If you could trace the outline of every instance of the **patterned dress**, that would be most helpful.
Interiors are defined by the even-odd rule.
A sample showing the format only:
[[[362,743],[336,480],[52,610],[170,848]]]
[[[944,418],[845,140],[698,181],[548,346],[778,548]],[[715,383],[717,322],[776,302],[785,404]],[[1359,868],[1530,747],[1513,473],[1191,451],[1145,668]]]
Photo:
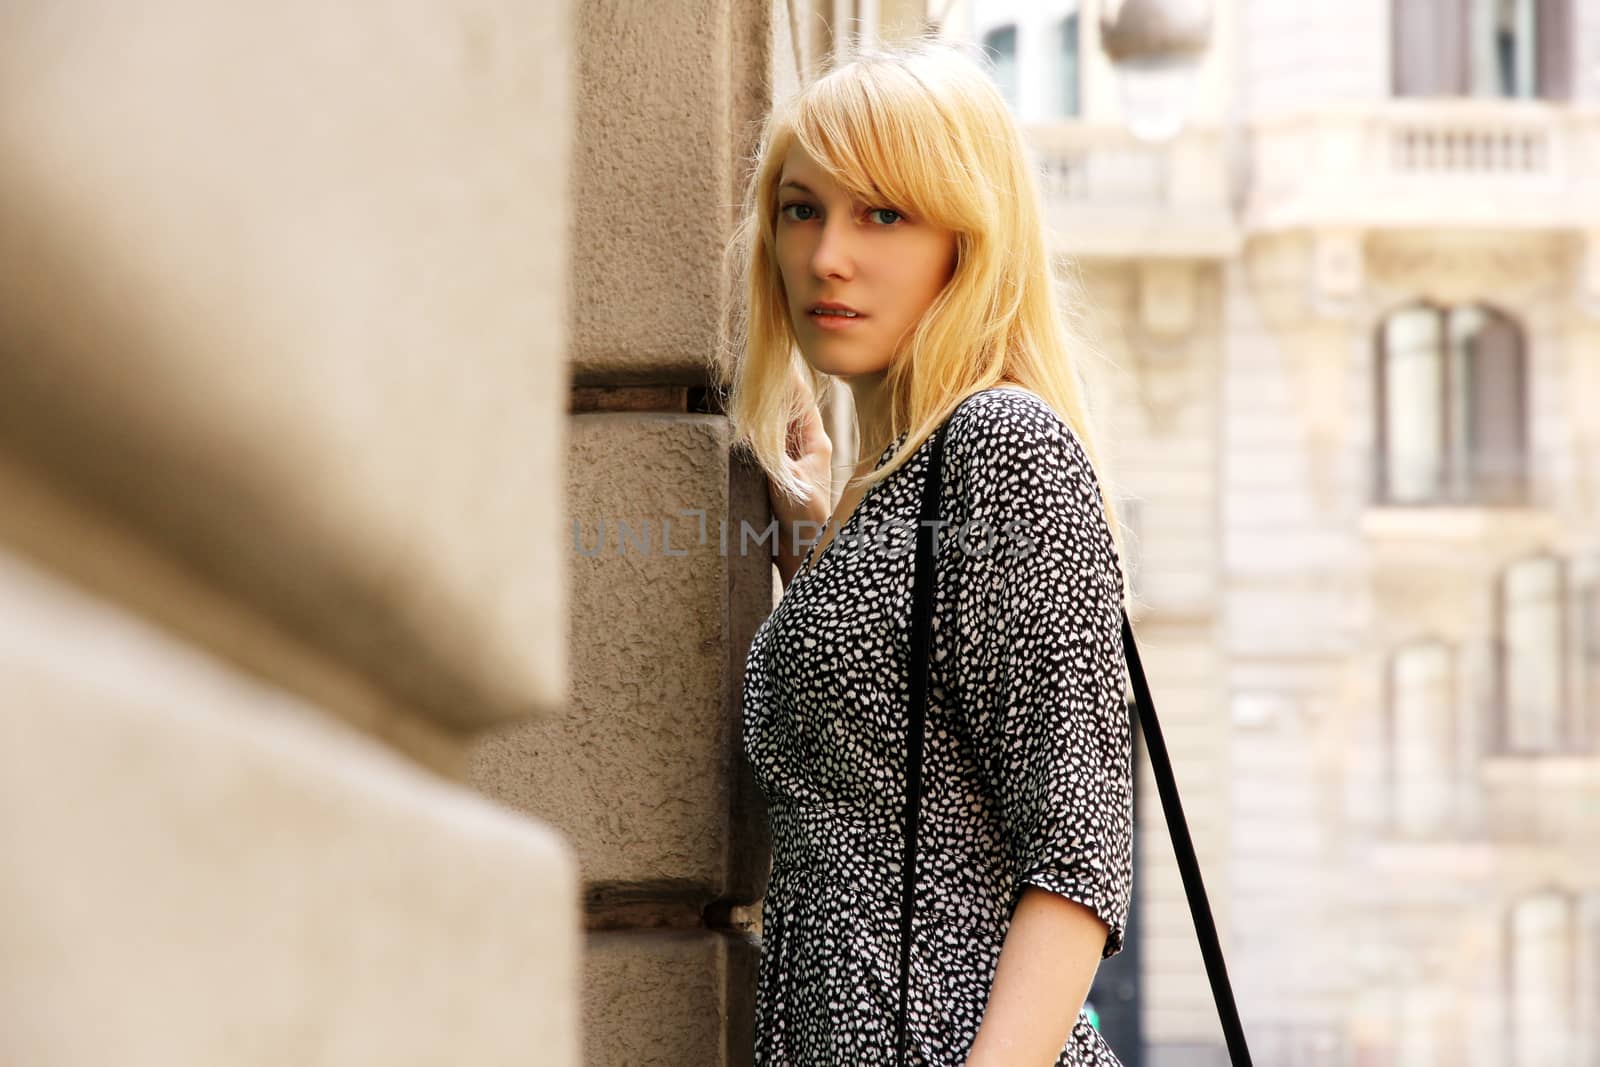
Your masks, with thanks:
[[[1126,670],[1120,639],[1121,572],[1091,466],[1074,433],[1042,399],[1021,387],[999,386],[969,396],[951,417],[945,443],[935,593],[908,1009],[909,1062],[930,1067],[961,1067],[980,1024],[1011,915],[1025,885],[1038,886],[1089,906],[1110,928],[1101,958],[1120,952],[1132,891],[1132,725],[1124,701]],[[813,567],[810,557],[757,632],[747,655],[742,747],[768,803],[773,843],[773,871],[765,900],[757,995],[755,1063],[764,1067],[861,1067],[893,1064],[897,1013],[914,532],[932,436],[904,466],[869,491]],[[1056,1064],[1121,1067],[1111,1048],[1080,1012]],[[906,439],[902,434],[878,459],[880,469]]]

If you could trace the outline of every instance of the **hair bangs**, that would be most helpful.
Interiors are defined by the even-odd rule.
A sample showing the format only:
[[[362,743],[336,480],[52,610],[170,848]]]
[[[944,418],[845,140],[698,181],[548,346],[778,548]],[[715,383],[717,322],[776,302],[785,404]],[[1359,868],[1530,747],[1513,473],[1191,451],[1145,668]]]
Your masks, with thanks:
[[[960,146],[947,119],[934,106],[925,88],[902,65],[860,61],[819,79],[795,103],[790,126],[796,141],[851,195],[863,201],[902,210],[914,216],[956,230],[972,229],[976,220],[963,207],[972,196],[960,187],[968,170],[949,165],[959,159]]]

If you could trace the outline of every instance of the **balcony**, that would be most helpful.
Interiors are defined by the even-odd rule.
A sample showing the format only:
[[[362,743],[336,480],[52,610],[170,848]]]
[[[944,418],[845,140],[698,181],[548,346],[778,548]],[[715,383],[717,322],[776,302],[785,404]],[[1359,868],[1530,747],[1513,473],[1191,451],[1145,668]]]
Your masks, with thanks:
[[[1189,129],[1169,144],[1153,145],[1137,140],[1122,126],[1077,122],[1024,126],[1024,133],[1038,157],[1053,247],[1060,254],[1086,258],[1223,258],[1236,253],[1241,238],[1229,203],[1227,174],[1219,129]]]
[[[1366,826],[1372,870],[1402,884],[1423,876],[1452,884],[1479,883],[1494,875],[1497,847],[1508,844],[1536,847],[1593,842],[1600,833],[1600,751],[1556,751],[1540,754],[1485,754],[1426,811],[1402,820],[1391,805],[1380,823]]]
[[[1245,228],[1251,232],[1304,228],[1469,228],[1573,230],[1591,227],[1600,210],[1600,109],[1522,101],[1462,99],[1403,99],[1256,121],[1252,133],[1250,186],[1245,207]]]
[[[1375,576],[1402,576],[1443,566],[1463,565],[1466,560],[1498,560],[1535,551],[1540,545],[1560,540],[1562,525],[1555,480],[1562,469],[1560,455],[1542,450],[1502,454],[1471,454],[1427,457],[1410,464],[1374,452],[1368,459],[1368,496],[1359,524],[1370,554],[1369,565]]]
[[[1542,755],[1493,755],[1480,764],[1487,835],[1495,840],[1577,844],[1595,841],[1600,833],[1600,755],[1592,752],[1565,752]]]

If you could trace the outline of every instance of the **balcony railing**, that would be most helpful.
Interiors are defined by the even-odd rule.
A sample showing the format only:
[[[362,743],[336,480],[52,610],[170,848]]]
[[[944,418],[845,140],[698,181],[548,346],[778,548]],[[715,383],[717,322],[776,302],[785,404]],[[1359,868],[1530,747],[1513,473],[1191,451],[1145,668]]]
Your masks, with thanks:
[[[1521,229],[1573,229],[1591,226],[1600,204],[1600,110],[1539,102],[1460,99],[1392,100],[1264,120],[1254,123],[1245,223],[1253,231],[1298,227],[1469,226]]]
[[[1226,257],[1236,252],[1245,233],[1290,228],[1403,228],[1590,229],[1600,213],[1600,108],[1534,101],[1459,99],[1389,99],[1251,121],[1242,204],[1236,205],[1221,128],[1192,126],[1168,144],[1145,144],[1120,125],[1072,121],[1024,126],[1040,169],[1054,242],[1062,253],[1083,256]]]
[[[1173,256],[1209,258],[1229,256],[1238,250],[1240,238],[1230,205],[1220,130],[1189,129],[1169,144],[1154,145],[1140,141],[1121,126],[1094,123],[1064,122],[1024,127],[1036,155],[1056,251],[1074,256]]]
[[[1386,169],[1395,174],[1416,174],[1444,177],[1463,175],[1550,177],[1554,174],[1558,143],[1548,122],[1528,123],[1525,119],[1509,123],[1430,121],[1426,119],[1407,119],[1391,124],[1382,132]]]

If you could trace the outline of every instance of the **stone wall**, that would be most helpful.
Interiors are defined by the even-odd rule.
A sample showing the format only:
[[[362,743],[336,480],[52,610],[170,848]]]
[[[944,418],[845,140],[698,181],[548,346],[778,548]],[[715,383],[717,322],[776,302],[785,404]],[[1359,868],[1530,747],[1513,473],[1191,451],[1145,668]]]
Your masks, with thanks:
[[[0,19],[0,745],[0,1062],[35,1065],[457,1063],[577,1065],[580,1058],[578,869],[573,847],[543,822],[489,801],[461,782],[476,732],[559,712],[567,690],[567,585],[559,513],[565,374],[571,4],[327,5],[296,1],[255,9],[166,0],[129,7],[56,0],[11,5]]]

